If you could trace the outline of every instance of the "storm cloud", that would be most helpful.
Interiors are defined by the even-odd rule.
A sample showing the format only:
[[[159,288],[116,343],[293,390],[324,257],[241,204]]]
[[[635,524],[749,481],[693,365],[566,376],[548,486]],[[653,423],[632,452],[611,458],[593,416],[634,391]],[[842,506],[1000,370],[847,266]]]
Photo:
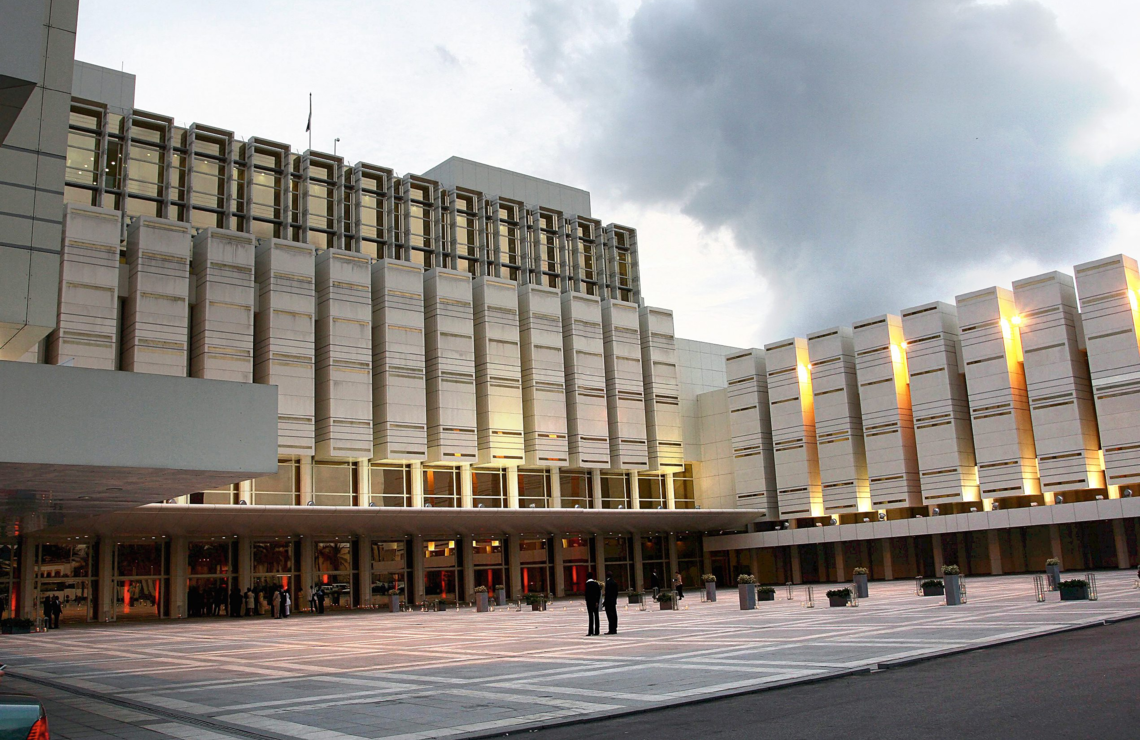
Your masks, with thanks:
[[[1096,256],[1110,229],[1109,214],[1127,195],[1119,163],[1093,163],[1075,146],[1084,131],[1115,108],[1123,95],[1111,77],[1069,46],[1050,13],[1035,3],[982,4],[960,0],[795,1],[648,0],[624,21],[608,2],[543,3],[532,8],[529,61],[534,72],[577,111],[579,128],[566,156],[578,157],[591,182],[604,182],[614,197],[642,205],[682,211],[711,232],[726,228],[755,263],[773,294],[766,339],[824,328],[993,284],[976,281],[1008,264],[1067,265]]]

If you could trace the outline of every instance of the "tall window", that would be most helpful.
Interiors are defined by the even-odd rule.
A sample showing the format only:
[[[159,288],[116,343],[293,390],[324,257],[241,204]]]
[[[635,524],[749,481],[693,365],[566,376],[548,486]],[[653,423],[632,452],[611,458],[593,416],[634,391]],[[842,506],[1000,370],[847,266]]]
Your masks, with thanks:
[[[496,258],[501,268],[499,276],[518,281],[518,273],[521,266],[519,246],[520,237],[519,208],[509,204],[500,204],[497,212],[498,230],[494,236],[497,251]]]
[[[386,208],[388,197],[388,179],[383,173],[359,169],[358,184],[359,212],[359,234],[362,252],[377,258],[387,258],[386,247],[388,240],[388,226]]]
[[[479,275],[478,215],[476,209],[475,196],[466,194],[457,194],[455,200],[455,208],[453,214],[456,253],[458,260],[458,269],[469,273],[474,277]]]
[[[539,279],[540,283],[549,287],[558,288],[560,284],[559,280],[561,272],[561,248],[558,227],[558,217],[551,213],[541,213],[539,220],[538,251],[537,260],[540,272]]]
[[[336,190],[335,167],[333,163],[310,161],[309,165],[307,191],[306,191],[308,242],[319,249],[329,248],[335,245],[336,225],[335,198]]]
[[[127,164],[128,180],[127,214],[134,216],[162,216],[164,192],[166,180],[166,126],[159,122],[142,119],[136,116],[132,118],[130,139],[129,160]]]
[[[578,256],[579,268],[579,276],[581,283],[581,290],[588,295],[598,296],[598,255],[597,232],[593,225],[588,223],[579,223],[577,229],[579,252]]]

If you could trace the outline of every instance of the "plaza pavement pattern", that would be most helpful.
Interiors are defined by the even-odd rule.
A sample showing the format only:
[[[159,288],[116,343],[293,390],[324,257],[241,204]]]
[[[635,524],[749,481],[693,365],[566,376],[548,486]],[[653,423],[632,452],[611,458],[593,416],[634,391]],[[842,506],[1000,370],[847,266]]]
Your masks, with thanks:
[[[796,586],[792,601],[781,586],[774,602],[761,602],[755,611],[739,611],[736,588],[721,587],[717,603],[705,603],[691,590],[678,611],[619,605],[620,634],[587,638],[582,601],[558,601],[546,613],[502,608],[481,614],[469,609],[439,613],[363,611],[321,616],[298,615],[287,620],[222,618],[158,623],[83,627],[1,639],[0,654],[15,680],[4,679],[4,691],[25,691],[42,697],[48,708],[53,737],[68,740],[93,738],[219,740],[233,737],[325,740],[454,738],[492,735],[643,710],[861,672],[932,656],[1140,616],[1140,589],[1134,588],[1134,572],[1097,573],[1099,600],[1062,603],[1055,592],[1038,604],[1030,575],[967,579],[968,604],[947,608],[940,597],[916,597],[913,581],[871,582],[870,595],[855,608],[828,608],[824,585],[814,585],[815,608],[804,608],[806,587]]]

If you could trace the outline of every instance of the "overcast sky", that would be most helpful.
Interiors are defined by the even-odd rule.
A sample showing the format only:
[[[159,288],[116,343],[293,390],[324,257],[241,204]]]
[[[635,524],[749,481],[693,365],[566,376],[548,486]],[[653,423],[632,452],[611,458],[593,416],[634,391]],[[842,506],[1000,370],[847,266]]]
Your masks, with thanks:
[[[308,93],[313,92],[313,147],[347,156],[418,174],[453,154],[589,189],[595,217],[638,227],[645,300],[675,310],[678,335],[739,346],[758,345],[986,287],[1118,252],[1140,253],[1140,12],[1135,0],[1054,0],[980,3],[963,0],[743,0],[739,2],[691,0],[516,2],[261,2],[82,0],[76,58],[137,74],[136,107],[173,116],[181,124],[196,121],[305,148]]]

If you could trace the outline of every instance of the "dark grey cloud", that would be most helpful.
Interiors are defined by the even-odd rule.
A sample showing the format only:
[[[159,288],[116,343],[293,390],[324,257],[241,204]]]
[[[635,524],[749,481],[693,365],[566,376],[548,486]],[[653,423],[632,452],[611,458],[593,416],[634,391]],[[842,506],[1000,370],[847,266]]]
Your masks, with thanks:
[[[627,27],[596,23],[599,3],[538,4],[531,11],[530,59],[533,70],[581,113],[581,140],[571,143],[587,168],[586,179],[613,188],[612,195],[642,204],[679,208],[710,229],[729,227],[777,293],[771,331],[801,333],[985,286],[962,283],[963,270],[1024,260],[1060,265],[1093,258],[1109,231],[1108,212],[1131,192],[1121,178],[1133,168],[1090,163],[1074,150],[1077,135],[1118,103],[1122,94],[1110,76],[1070,47],[1051,14],[1036,3],[980,4],[963,0],[740,0],[650,0],[641,5]]]

